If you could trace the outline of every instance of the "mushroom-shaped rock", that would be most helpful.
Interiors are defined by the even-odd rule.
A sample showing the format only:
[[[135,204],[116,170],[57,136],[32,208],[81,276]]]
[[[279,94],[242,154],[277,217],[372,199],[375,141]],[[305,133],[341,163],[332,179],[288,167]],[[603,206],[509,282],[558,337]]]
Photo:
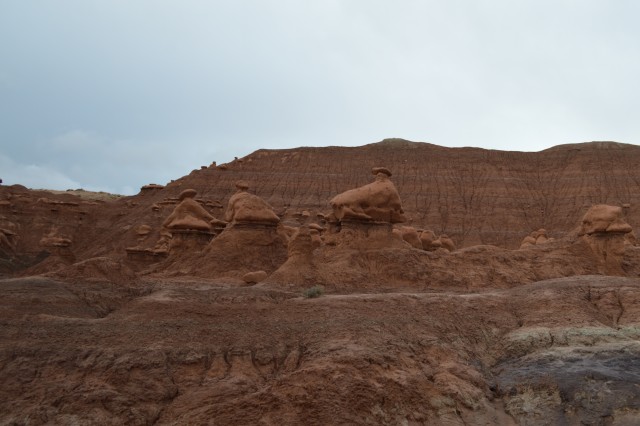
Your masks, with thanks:
[[[56,227],[53,227],[49,233],[43,236],[39,242],[41,246],[45,247],[48,252],[52,254],[52,257],[63,261],[66,263],[73,263],[75,260],[75,256],[71,248],[73,242],[69,236],[60,233]]]
[[[160,190],[164,188],[164,187],[165,186],[152,183],[150,184],[148,184],[141,187],[141,191],[144,192],[150,192],[156,190]]]
[[[233,224],[244,224],[251,223],[256,224],[277,225],[280,219],[269,204],[259,197],[248,192],[248,184],[242,180],[236,183],[237,192],[230,198],[225,216],[225,220]]]
[[[139,236],[146,236],[151,233],[152,229],[151,226],[144,224],[135,228],[135,233]]]
[[[623,219],[623,209],[617,206],[603,205],[593,205],[583,217],[580,231],[580,235],[591,235],[595,233],[628,233],[632,231],[631,226]]]
[[[595,205],[589,209],[583,217],[579,233],[591,248],[599,262],[599,268],[601,272],[613,275],[623,275],[622,261],[625,251],[626,235],[632,233],[632,227],[623,219],[623,211],[621,207],[605,205]]]
[[[65,248],[71,246],[72,240],[66,236],[59,234],[57,228],[54,228],[47,234],[42,237],[40,241],[40,245],[44,247],[52,247]]]
[[[210,220],[214,219],[212,215],[193,199],[197,193],[194,189],[186,189],[180,194],[179,203],[171,214],[166,219],[163,223],[163,226],[169,229],[181,229],[192,230],[209,231],[211,228]]]
[[[308,225],[309,228],[317,231],[320,233],[321,233],[326,230],[325,229],[325,228],[320,225],[316,223],[312,223]]]
[[[380,167],[376,167],[372,171],[375,176],[375,181],[364,186],[346,191],[336,196],[330,202],[334,215],[338,221],[346,220],[369,221],[393,223],[400,223],[405,221],[404,212],[402,208],[400,197],[396,188],[389,178],[392,174],[388,169]]]

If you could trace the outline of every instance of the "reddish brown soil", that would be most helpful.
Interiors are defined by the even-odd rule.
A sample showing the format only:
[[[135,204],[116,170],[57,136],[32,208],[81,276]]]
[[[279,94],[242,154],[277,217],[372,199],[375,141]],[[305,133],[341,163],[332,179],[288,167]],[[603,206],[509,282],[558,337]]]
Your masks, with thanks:
[[[620,236],[578,236],[581,218],[593,203],[623,206],[624,221],[635,228],[639,221],[638,198],[640,147],[606,142],[563,146],[537,153],[502,152],[468,148],[452,149],[395,139],[357,148],[303,148],[282,151],[262,150],[229,164],[196,171],[164,187],[150,186],[136,196],[107,201],[82,199],[74,195],[0,186],[0,228],[9,239],[0,246],[0,424],[290,424],[525,425],[552,424],[632,425],[640,423],[640,247]],[[449,234],[459,250],[429,252],[411,246],[391,231],[391,225],[344,223],[339,233],[323,231],[323,242],[300,226],[323,221],[315,214],[331,212],[328,201],[339,193],[370,182],[372,165],[389,168],[411,226]],[[164,256],[151,251],[159,242],[162,224],[176,206],[178,194],[189,187],[198,191],[196,201],[220,220],[239,179],[249,182],[249,190],[269,202],[282,219],[280,226],[244,224],[216,235],[188,233]],[[518,249],[523,238],[542,227],[554,241]],[[268,277],[255,285],[244,282],[245,274]],[[616,252],[606,250],[617,237]]]

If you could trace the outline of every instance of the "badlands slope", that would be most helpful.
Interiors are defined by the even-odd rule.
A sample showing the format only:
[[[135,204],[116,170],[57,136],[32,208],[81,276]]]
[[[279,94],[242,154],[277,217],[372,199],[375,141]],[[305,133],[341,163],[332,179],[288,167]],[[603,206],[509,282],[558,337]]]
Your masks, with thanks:
[[[550,424],[632,425],[640,423],[640,252],[632,231],[639,223],[640,147],[610,142],[564,145],[536,153],[490,151],[474,148],[453,149],[395,139],[356,148],[337,147],[260,150],[227,164],[212,164],[166,185],[147,185],[137,196],[105,200],[0,185],[0,394],[0,424],[288,424],[531,425]],[[308,297],[315,286],[323,288],[320,297]]]

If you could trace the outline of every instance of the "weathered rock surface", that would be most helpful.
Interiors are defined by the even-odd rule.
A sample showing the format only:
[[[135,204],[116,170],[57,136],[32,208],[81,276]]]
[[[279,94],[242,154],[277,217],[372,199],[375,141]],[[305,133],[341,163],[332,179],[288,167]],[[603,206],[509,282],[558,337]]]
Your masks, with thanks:
[[[107,202],[102,199],[88,200],[69,194],[54,194],[42,191],[30,191],[18,185],[0,187],[0,215],[28,233],[21,235],[16,246],[18,257],[10,268],[19,268],[36,260],[42,249],[38,241],[55,225],[74,242],[73,252],[78,260],[105,255],[117,255],[137,245],[137,237],[129,229],[136,224],[147,224],[154,229],[148,241],[158,241],[162,223],[174,208],[180,193],[187,188],[194,188],[202,198],[211,201],[203,207],[217,219],[224,219],[221,209],[234,194],[233,186],[239,179],[254,183],[253,193],[263,199],[287,220],[296,212],[306,210],[313,214],[327,212],[327,201],[341,192],[367,184],[367,171],[382,163],[395,172],[392,180],[403,202],[402,207],[409,226],[448,235],[458,248],[481,244],[489,244],[509,248],[519,248],[523,236],[535,229],[546,228],[548,237],[559,238],[568,235],[592,204],[623,205],[626,222],[635,228],[640,222],[640,194],[637,190],[640,179],[640,169],[634,166],[640,161],[640,147],[621,143],[605,142],[565,145],[534,153],[493,151],[474,148],[443,148],[435,145],[398,140],[386,140],[379,143],[358,147],[301,148],[286,150],[259,150],[245,157],[243,162],[230,162],[225,170],[215,167],[198,170],[163,187]],[[37,203],[42,198],[61,202],[57,204]],[[150,209],[155,204],[159,210]]]
[[[640,326],[640,280],[586,275],[531,284],[510,289],[471,293],[449,292],[331,295],[313,299],[253,287],[229,289],[204,283],[161,281],[129,289],[129,297],[103,318],[85,297],[86,286],[41,279],[1,280],[4,297],[0,305],[4,324],[0,331],[1,390],[0,419],[3,423],[78,423],[101,424],[126,423],[237,424],[282,423],[355,424],[577,424],[581,422],[634,422],[640,407],[637,390]]]
[[[241,181],[236,183],[237,191],[229,200],[229,204],[224,219],[232,224],[277,224],[280,220],[269,204],[259,197],[248,192],[248,183]]]
[[[171,214],[163,221],[163,226],[171,230],[182,230],[180,229],[207,231],[211,230],[211,225],[210,221],[215,218],[197,202],[194,199],[198,191],[191,189],[186,189],[179,195],[179,203]]]
[[[375,181],[371,183],[358,188],[348,190],[338,195],[331,199],[330,203],[333,209],[333,214],[339,221],[346,220],[369,221],[395,223],[405,222],[404,212],[402,208],[400,197],[396,188],[390,180],[391,172],[387,169],[383,167],[376,167],[371,170],[375,177]]]
[[[590,208],[583,218],[579,233],[591,248],[597,257],[600,268],[599,272],[611,275],[625,275],[622,265],[622,259],[624,255],[626,246],[628,241],[626,235],[632,233],[632,227],[623,219],[623,211],[621,207],[604,205],[597,205]]]
[[[0,275],[0,378],[0,424],[412,424],[439,425],[638,424],[640,420],[640,364],[640,250],[632,230],[638,222],[636,168],[630,167],[640,154],[637,147],[609,142],[556,147],[540,153],[509,153],[471,149],[448,149],[396,139],[357,148],[305,148],[281,151],[262,150],[222,166],[205,167],[165,186],[145,186],[137,196],[110,200],[0,186]],[[363,182],[362,170],[383,163],[396,172],[392,185],[389,169],[375,168],[376,182]],[[256,182],[251,194],[246,181]]]

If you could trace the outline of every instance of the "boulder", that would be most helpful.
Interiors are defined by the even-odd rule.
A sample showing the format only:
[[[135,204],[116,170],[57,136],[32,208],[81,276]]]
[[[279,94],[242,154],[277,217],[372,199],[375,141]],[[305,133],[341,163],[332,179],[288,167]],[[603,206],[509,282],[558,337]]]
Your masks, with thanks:
[[[446,234],[442,234],[439,238],[442,249],[443,248],[449,251],[449,252],[453,252],[456,248],[455,244],[452,239],[447,236]]]
[[[257,271],[246,273],[242,278],[243,281],[248,284],[255,284],[266,279],[268,275],[267,272],[260,270],[261,271]]]
[[[547,231],[541,228],[541,229],[532,232],[521,241],[520,248],[524,248],[542,244],[555,240],[547,236]]]
[[[402,226],[399,230],[403,240],[410,244],[413,248],[423,249],[422,242],[418,233],[416,229],[412,227],[408,226]]]
[[[434,232],[430,230],[424,230],[418,235],[422,243],[423,249],[427,251],[435,251],[442,246],[441,242],[436,236]]]

